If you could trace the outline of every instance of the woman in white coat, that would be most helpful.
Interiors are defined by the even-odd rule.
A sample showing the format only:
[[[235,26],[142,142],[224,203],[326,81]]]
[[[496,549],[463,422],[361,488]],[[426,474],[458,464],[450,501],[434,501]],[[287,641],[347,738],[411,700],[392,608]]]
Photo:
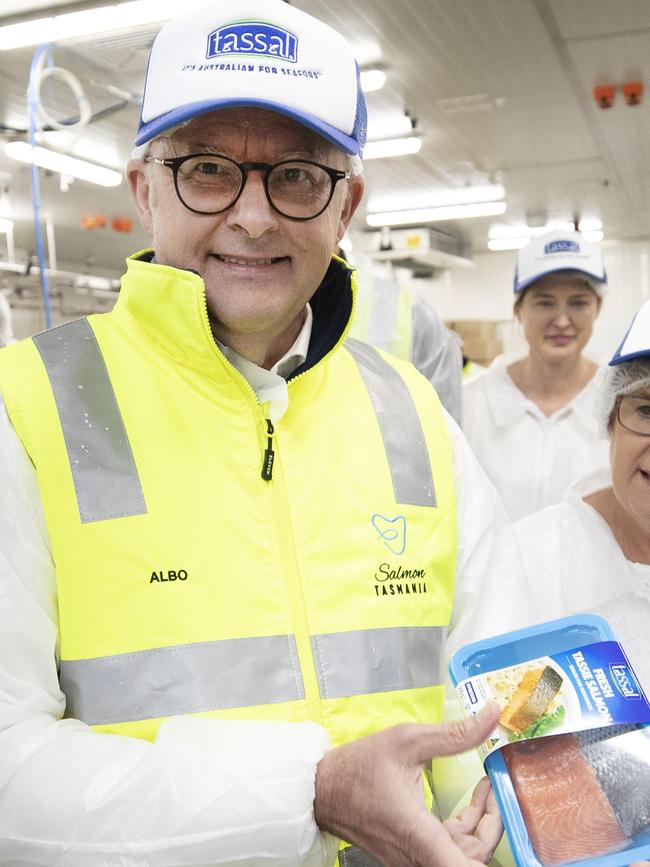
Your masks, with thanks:
[[[601,248],[574,232],[554,232],[535,238],[519,252],[514,283],[515,298],[514,309],[529,347],[528,355],[506,366],[500,358],[482,375],[463,387],[463,429],[482,466],[498,490],[512,521],[561,500],[568,485],[589,471],[607,463],[606,447],[598,436],[593,415],[593,379],[598,364],[583,355],[601,305],[606,278]]]
[[[515,528],[529,578],[536,595],[537,619],[550,619],[587,610],[596,611],[607,619],[624,648],[646,692],[650,694],[650,480],[650,302],[646,302],[640,309],[622,343],[601,377],[597,414],[601,429],[609,435],[611,467],[591,474],[570,488],[563,503],[548,508],[517,523]]]

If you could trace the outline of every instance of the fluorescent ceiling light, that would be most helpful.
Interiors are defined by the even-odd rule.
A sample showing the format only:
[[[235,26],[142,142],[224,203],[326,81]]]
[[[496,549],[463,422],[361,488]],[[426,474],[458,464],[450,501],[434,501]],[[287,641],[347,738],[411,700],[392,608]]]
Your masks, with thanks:
[[[386,76],[385,72],[379,69],[368,69],[360,71],[360,79],[361,87],[363,92],[370,92],[379,90],[383,88],[386,80]]]
[[[543,226],[537,227],[530,227],[525,224],[508,225],[504,224],[497,224],[490,227],[489,234],[490,239],[524,238],[529,238],[540,235],[552,230],[563,231],[574,231],[574,223],[567,221],[550,221]]]
[[[530,227],[524,224],[514,225],[495,225],[490,228],[487,243],[488,249],[493,251],[514,250],[522,248],[532,238],[552,231],[571,232],[575,231],[574,223],[569,221],[553,220],[540,227]],[[586,240],[599,243],[603,238],[602,223],[597,219],[580,220],[579,229]]]
[[[8,156],[21,162],[34,163],[39,166],[59,173],[108,187],[119,185],[123,179],[120,172],[73,157],[55,152],[38,146],[33,148],[28,142],[15,141],[5,144],[5,151]]]
[[[371,141],[377,141],[385,139],[403,138],[413,135],[413,130],[410,118],[403,114],[392,111],[379,112],[369,109],[368,114],[368,139]]]
[[[477,203],[435,208],[426,208],[389,212],[369,214],[366,219],[368,225],[374,227],[414,224],[499,215],[506,211],[506,202],[497,202]]]
[[[422,142],[420,138],[416,137],[409,137],[407,138],[391,139],[371,142],[367,142],[363,151],[363,160],[412,154],[418,153],[421,148]]]
[[[601,231],[603,227],[602,222],[599,218],[582,218],[579,222],[579,231],[583,233]]]
[[[423,190],[415,196],[409,194],[409,201],[407,206],[404,202],[404,195],[398,197],[394,195],[382,199],[372,198],[367,206],[370,211],[382,211],[431,207],[436,207],[502,200],[505,196],[505,190],[503,186],[498,184],[467,186],[458,188],[446,189]]]
[[[530,236],[519,236],[521,237],[499,238],[488,239],[487,244],[489,250],[494,251],[500,251],[521,249],[523,247],[530,241]]]
[[[177,3],[170,0],[132,0],[132,1],[21,22],[0,27],[0,50],[5,50],[93,35],[161,22],[170,18],[177,7]]]

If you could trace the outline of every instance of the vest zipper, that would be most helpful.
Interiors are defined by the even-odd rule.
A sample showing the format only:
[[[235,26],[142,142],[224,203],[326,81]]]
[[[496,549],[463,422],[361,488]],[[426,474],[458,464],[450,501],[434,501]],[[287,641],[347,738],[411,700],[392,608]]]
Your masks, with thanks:
[[[273,447],[273,442],[272,437],[274,433],[274,428],[270,419],[266,418],[267,447],[264,453],[261,474],[262,479],[269,482],[272,478],[273,465],[275,454]]]

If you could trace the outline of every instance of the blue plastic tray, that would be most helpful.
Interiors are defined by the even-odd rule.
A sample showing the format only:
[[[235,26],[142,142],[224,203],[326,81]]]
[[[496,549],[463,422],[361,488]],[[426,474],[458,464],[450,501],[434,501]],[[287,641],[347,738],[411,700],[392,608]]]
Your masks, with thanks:
[[[466,645],[454,654],[449,665],[450,675],[454,686],[464,679],[555,653],[559,653],[596,642],[617,640],[606,620],[596,615],[585,613],[551,621]],[[500,750],[489,754],[485,762],[486,771],[491,781],[517,867],[543,867],[531,844],[508,770]],[[636,860],[650,860],[650,828],[636,837],[632,845],[623,850],[598,857],[565,863],[569,865],[603,867],[625,867]]]

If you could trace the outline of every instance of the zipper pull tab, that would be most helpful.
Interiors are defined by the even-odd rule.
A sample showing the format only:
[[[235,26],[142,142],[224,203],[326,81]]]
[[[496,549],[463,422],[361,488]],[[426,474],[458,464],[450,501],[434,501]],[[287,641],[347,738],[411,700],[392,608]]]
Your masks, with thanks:
[[[274,451],[272,445],[272,437],[274,430],[271,420],[267,418],[266,420],[267,432],[267,447],[264,453],[261,475],[262,479],[268,481],[272,479],[272,474],[274,458]]]

